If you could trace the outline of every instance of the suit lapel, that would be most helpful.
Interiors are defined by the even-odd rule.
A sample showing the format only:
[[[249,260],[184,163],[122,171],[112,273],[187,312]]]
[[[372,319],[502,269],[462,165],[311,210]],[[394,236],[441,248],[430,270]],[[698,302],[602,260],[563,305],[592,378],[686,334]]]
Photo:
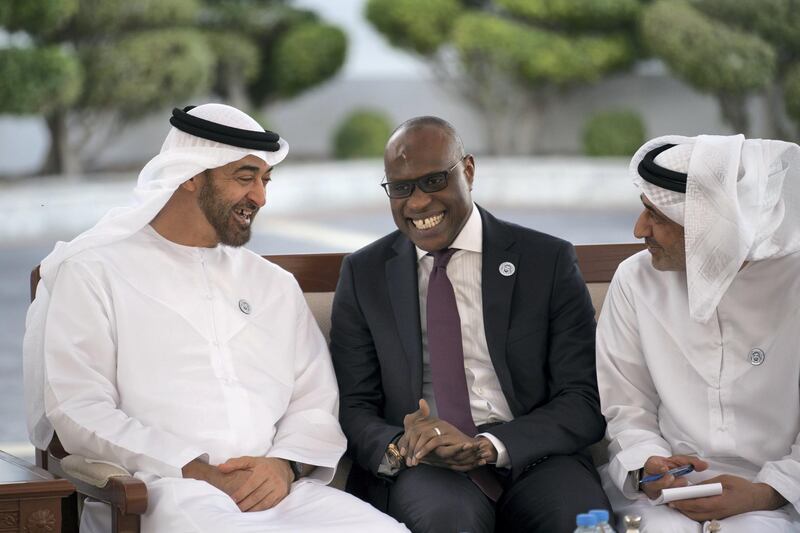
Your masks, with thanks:
[[[415,247],[405,236],[400,235],[392,246],[397,254],[386,262],[385,271],[388,289],[396,324],[401,342],[407,358],[410,371],[411,385],[416,400],[422,397],[422,347],[418,293],[417,260]]]
[[[494,368],[505,396],[515,414],[520,410],[513,393],[513,386],[506,359],[506,345],[513,294],[516,278],[519,273],[519,254],[512,249],[514,238],[511,232],[486,211],[481,209],[483,231],[482,284],[483,313],[485,334],[490,355]],[[514,272],[510,275],[502,275],[501,266],[508,267],[507,263],[514,266]],[[504,272],[508,273],[509,269],[504,267]]]

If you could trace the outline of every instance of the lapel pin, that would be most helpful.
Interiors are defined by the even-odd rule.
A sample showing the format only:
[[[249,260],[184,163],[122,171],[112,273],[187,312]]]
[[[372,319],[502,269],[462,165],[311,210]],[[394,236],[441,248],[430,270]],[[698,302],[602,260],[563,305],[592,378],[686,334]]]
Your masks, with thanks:
[[[251,312],[251,307],[249,303],[245,300],[241,299],[238,303],[240,311],[245,314],[250,314]]]
[[[510,262],[504,262],[500,264],[499,269],[500,274],[506,277],[512,276],[515,272],[515,265]]]
[[[753,348],[749,353],[749,359],[750,363],[754,366],[760,366],[765,360],[765,352],[758,348]]]

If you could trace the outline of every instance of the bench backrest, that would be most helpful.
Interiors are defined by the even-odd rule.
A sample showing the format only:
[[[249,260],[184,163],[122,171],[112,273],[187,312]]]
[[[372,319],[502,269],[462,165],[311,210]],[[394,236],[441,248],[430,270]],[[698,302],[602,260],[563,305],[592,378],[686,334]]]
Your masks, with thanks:
[[[346,254],[340,253],[327,253],[325,254],[301,254],[264,256],[265,258],[294,274],[325,337],[329,339],[331,306],[342,260]],[[577,245],[576,251],[580,268],[588,287],[597,316],[600,312],[609,283],[620,262],[644,248],[642,244],[603,244],[601,245]]]
[[[343,253],[268,255],[264,258],[280,266],[294,275],[303,291],[310,308],[327,340],[329,340],[331,306],[342,261],[347,254]],[[575,247],[578,258],[579,265],[591,296],[596,316],[600,313],[605,295],[613,275],[621,261],[643,249],[643,244],[603,244],[601,245],[579,245]],[[39,270],[37,266],[31,273],[30,282],[31,300],[34,296],[39,279]],[[605,445],[592,449],[596,464],[603,464],[605,456]],[[45,451],[36,450],[37,466],[47,468],[47,456]],[[63,457],[65,453],[55,438],[50,451],[59,457]]]

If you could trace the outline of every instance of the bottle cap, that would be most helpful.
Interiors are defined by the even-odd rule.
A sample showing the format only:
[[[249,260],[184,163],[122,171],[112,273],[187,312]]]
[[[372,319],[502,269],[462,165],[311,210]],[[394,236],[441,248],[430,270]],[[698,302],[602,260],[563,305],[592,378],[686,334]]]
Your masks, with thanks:
[[[578,514],[576,518],[576,525],[580,527],[591,527],[597,525],[597,520],[593,515],[589,514]]]
[[[594,509],[589,511],[589,514],[594,515],[596,518],[598,523],[604,522],[608,522],[609,518],[609,514],[608,510],[602,509]]]
[[[625,515],[624,519],[624,523],[626,527],[639,527],[641,523],[641,515]]]

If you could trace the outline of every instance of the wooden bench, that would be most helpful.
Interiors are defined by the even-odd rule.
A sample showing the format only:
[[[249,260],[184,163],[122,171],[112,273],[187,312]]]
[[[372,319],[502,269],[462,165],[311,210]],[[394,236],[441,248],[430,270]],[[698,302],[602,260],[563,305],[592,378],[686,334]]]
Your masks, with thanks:
[[[106,465],[85,465],[75,456],[68,456],[55,437],[47,450],[36,450],[37,465],[56,475],[69,479],[76,487],[78,493],[110,504],[112,508],[112,519],[114,531],[125,532],[139,532],[140,514],[145,512],[147,505],[147,494],[145,484],[137,479],[109,469]],[[280,266],[295,276],[324,335],[328,340],[331,325],[330,316],[332,301],[342,261],[346,254],[333,253],[325,254],[265,255],[266,259]],[[642,244],[614,244],[610,245],[588,245],[576,246],[579,264],[591,296],[596,314],[600,312],[609,283],[620,262],[644,248]],[[331,484],[338,488],[344,488],[350,464],[349,459],[344,457]],[[606,442],[602,442],[592,447],[592,453],[596,466],[607,462]],[[31,299],[34,295],[39,277],[38,268],[31,273]],[[77,531],[77,524],[65,524],[64,531]],[[75,516],[74,511],[64,514]]]

